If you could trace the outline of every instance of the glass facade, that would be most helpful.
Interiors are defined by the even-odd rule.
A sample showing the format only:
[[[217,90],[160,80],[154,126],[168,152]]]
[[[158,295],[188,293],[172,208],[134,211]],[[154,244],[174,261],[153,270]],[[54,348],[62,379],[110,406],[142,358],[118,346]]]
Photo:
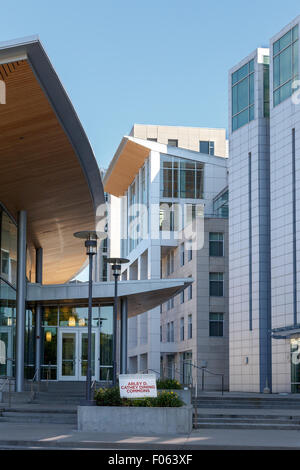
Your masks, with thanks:
[[[81,363],[81,369],[78,373],[77,379],[85,375],[86,361],[86,351],[88,319],[88,307],[84,306],[75,306],[55,305],[42,307],[42,339],[43,337],[41,356],[42,379],[59,380],[59,370],[65,376],[75,374],[75,368],[76,364]],[[113,326],[113,305],[93,306],[92,316],[93,366],[93,370],[99,380],[111,380],[112,374],[112,348]],[[26,367],[28,370],[28,378],[32,378],[32,360],[34,357],[34,337],[32,334],[32,342],[28,341],[27,347],[29,352],[26,362]],[[31,320],[31,311],[28,311],[28,331],[34,320],[34,312]],[[99,357],[99,370],[96,372],[95,363],[95,358]]]
[[[5,211],[0,208],[0,264],[1,268],[0,279],[0,376],[14,376],[15,344],[16,308],[17,257],[17,227],[13,220],[8,215]]]
[[[201,199],[203,198],[203,178],[204,164],[195,161],[178,158],[166,155],[162,155],[161,157],[160,194],[162,198],[178,198]]]
[[[226,190],[215,199],[213,203],[213,207],[214,215],[218,217],[227,218],[228,218],[229,213],[228,206],[229,194],[228,190]]]
[[[294,393],[300,393],[300,338],[293,338],[290,343],[291,345],[291,392]]]
[[[298,35],[299,37],[298,24],[294,28],[289,31],[282,37],[273,44],[273,103],[274,107],[292,95],[292,93],[297,89],[292,87],[294,81],[299,79],[299,46]]]
[[[232,74],[232,131],[236,130],[254,119],[254,58],[249,62]]]

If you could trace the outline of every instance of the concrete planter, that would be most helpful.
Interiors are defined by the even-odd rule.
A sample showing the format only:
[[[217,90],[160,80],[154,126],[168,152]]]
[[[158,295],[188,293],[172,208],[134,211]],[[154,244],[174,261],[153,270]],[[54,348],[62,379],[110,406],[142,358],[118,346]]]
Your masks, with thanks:
[[[186,405],[191,405],[191,399],[192,395],[191,393],[191,389],[183,390],[185,389],[171,389],[173,390],[167,389],[158,389],[158,393],[163,391],[176,393],[182,400],[185,404]]]
[[[166,407],[158,407],[156,408],[146,407],[83,406],[79,406],[77,414],[78,426],[78,431],[88,431],[112,433],[119,433],[140,435],[157,434],[189,434],[192,430],[192,406],[187,406],[170,408]]]

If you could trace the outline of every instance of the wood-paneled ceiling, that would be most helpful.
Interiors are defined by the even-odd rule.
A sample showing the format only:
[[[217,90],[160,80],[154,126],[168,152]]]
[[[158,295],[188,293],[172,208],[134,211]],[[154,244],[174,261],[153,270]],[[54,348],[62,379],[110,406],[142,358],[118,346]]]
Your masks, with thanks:
[[[150,149],[125,138],[124,139],[109,167],[104,178],[104,190],[108,193],[118,197],[122,197],[134,179],[139,170],[143,165],[150,152]]]
[[[42,247],[44,260],[43,279],[45,284],[64,283],[77,273],[86,259],[83,243],[73,237],[74,232],[82,230],[95,229],[95,210],[89,185],[81,165],[72,145],[38,81],[29,62],[22,60],[0,65],[0,79],[6,82],[6,104],[0,105],[0,200],[16,219],[19,210],[26,210],[28,215],[28,246],[32,263],[28,265],[28,277],[34,282],[34,256],[35,248]]]

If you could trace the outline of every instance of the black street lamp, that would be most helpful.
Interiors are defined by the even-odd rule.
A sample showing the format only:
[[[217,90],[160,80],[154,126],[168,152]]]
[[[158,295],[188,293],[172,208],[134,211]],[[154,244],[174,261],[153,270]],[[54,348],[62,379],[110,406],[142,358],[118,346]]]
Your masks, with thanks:
[[[92,361],[92,280],[93,260],[93,256],[97,254],[97,240],[103,239],[107,237],[107,233],[103,232],[89,231],[83,231],[74,233],[74,237],[85,240],[86,253],[89,258],[89,280],[88,303],[88,355],[87,362],[86,385],[86,401],[80,404],[89,405],[95,404],[91,398],[92,374],[92,369],[91,365]]]
[[[111,265],[114,278],[115,278],[114,306],[113,325],[113,386],[116,386],[117,368],[117,315],[118,293],[118,278],[121,273],[121,265],[124,264],[129,263],[129,260],[124,258],[107,258],[107,263]]]

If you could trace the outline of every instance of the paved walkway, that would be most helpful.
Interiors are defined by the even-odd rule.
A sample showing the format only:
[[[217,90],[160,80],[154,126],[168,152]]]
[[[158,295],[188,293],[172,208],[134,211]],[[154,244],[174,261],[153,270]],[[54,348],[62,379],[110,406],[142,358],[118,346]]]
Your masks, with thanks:
[[[73,425],[49,424],[19,424],[3,422],[0,425],[0,448],[16,447],[30,449],[38,448],[57,449],[109,449],[113,450],[122,449],[140,450],[141,449],[158,450],[168,449],[172,450],[213,449],[300,449],[300,431],[271,431],[249,430],[194,430],[190,435],[158,436],[145,435],[141,436],[87,432],[78,432]]]

